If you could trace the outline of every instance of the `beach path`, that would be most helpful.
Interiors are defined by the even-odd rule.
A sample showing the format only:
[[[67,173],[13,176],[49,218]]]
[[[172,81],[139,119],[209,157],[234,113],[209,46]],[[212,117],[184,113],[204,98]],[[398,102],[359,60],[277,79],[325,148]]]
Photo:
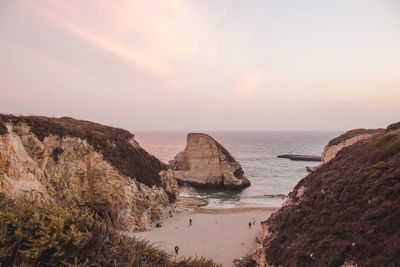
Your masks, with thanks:
[[[260,222],[267,219],[276,208],[234,208],[230,209],[199,209],[190,213],[183,213],[167,219],[163,221],[161,228],[154,228],[145,232],[130,233],[138,239],[143,239],[147,240],[171,254],[175,255],[174,247],[179,245],[179,253],[176,257],[189,256],[204,256],[212,259],[226,267],[233,265],[233,260],[244,256],[252,251],[256,245],[256,238],[259,234],[261,230],[261,226]],[[253,222],[253,217],[256,221],[254,226],[249,227],[249,222]],[[188,225],[190,217],[192,220],[192,226]]]

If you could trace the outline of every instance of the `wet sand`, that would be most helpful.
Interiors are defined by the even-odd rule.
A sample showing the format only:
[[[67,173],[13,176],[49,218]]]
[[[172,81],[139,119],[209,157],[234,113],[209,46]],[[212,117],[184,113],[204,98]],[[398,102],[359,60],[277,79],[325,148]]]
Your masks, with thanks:
[[[241,207],[242,208],[220,209],[215,209],[199,208],[192,212],[179,214],[163,221],[161,228],[154,228],[146,232],[130,233],[137,238],[148,240],[163,249],[170,254],[175,255],[174,248],[177,244],[180,248],[177,257],[186,256],[203,256],[213,259],[217,262],[222,263],[224,267],[233,265],[233,260],[244,256],[252,251],[256,245],[256,238],[261,230],[261,221],[267,219],[277,208]],[[254,217],[256,221],[255,225],[250,228],[248,224],[253,221]],[[192,226],[188,225],[190,217],[192,220]]]

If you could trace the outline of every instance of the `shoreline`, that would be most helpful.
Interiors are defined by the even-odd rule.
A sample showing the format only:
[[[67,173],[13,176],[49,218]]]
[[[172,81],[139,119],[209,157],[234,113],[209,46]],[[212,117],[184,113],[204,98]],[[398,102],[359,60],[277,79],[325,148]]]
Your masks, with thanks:
[[[246,203],[246,205],[242,205],[237,207],[225,208],[219,208],[207,207],[207,206],[195,208],[192,212],[193,213],[199,213],[214,214],[235,213],[239,213],[249,211],[262,211],[273,212],[279,209],[279,207],[274,207],[266,206],[264,207],[260,205],[261,206],[254,206],[248,205],[248,207]]]
[[[240,207],[215,209],[215,208],[200,207],[195,208],[191,211],[180,213],[161,221],[161,228],[153,227],[147,231],[139,232],[130,232],[125,234],[136,238],[146,240],[170,254],[176,257],[199,257],[204,256],[222,264],[222,266],[233,266],[233,260],[243,257],[252,252],[257,246],[256,240],[261,232],[261,222],[267,219],[274,212],[279,209],[275,207],[245,206]],[[179,245],[179,253],[175,254],[174,247]],[[192,225],[189,225],[189,219],[192,219]],[[248,226],[251,221],[251,227]]]

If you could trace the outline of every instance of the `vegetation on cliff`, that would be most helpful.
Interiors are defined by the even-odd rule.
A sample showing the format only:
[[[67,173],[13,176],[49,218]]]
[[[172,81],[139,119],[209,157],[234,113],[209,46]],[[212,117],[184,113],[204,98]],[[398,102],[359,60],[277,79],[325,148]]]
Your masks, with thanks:
[[[350,139],[359,135],[368,134],[376,134],[381,133],[385,130],[381,129],[354,129],[349,131],[348,131],[341,135],[331,140],[328,144],[328,146],[332,146],[337,145],[342,142],[346,140]]]
[[[356,263],[360,266],[400,266],[400,258],[400,131],[390,131],[357,143],[340,151],[335,158],[299,182],[289,197],[293,203],[283,207],[269,219],[265,223],[269,233],[263,241],[266,262],[275,266],[340,266],[345,263]]]
[[[120,234],[93,213],[76,209],[68,210],[59,206],[51,204],[44,205],[28,203],[23,201],[12,202],[0,198],[0,266],[144,266],[161,266],[170,267],[177,266],[210,267],[219,265],[210,260],[203,258],[193,258],[173,260],[169,255],[146,242],[127,237]]]
[[[26,123],[39,140],[43,141],[46,136],[51,135],[59,136],[60,138],[67,137],[75,137],[85,140],[103,155],[104,159],[111,163],[120,173],[129,176],[146,185],[151,186],[160,186],[162,183],[159,172],[167,167],[163,163],[140,147],[135,147],[130,143],[134,135],[127,130],[106,126],[96,123],[66,117],[58,118],[51,118],[39,116],[22,116],[0,115],[0,135],[7,133],[7,129],[4,124],[5,122],[20,123]],[[56,159],[57,155],[60,151],[56,151],[52,156]]]

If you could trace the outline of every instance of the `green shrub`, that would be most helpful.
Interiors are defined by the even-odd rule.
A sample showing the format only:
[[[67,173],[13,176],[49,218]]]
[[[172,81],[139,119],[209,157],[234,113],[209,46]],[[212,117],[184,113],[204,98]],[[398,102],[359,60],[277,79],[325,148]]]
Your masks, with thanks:
[[[389,144],[395,141],[397,138],[398,137],[397,134],[393,133],[388,133],[386,134],[382,137],[381,142],[383,144]]]
[[[30,205],[27,203],[21,203],[17,206],[10,204],[2,203],[0,214],[0,251],[1,265],[7,266],[12,264],[19,265],[35,265],[40,262],[46,262],[50,265],[60,264],[62,262],[74,262],[77,253],[82,246],[86,235],[86,229],[82,227],[65,209],[55,206],[46,207],[38,205]]]
[[[214,267],[221,266],[204,258],[186,258],[180,259],[175,262],[171,260],[171,256],[153,246],[146,241],[137,240],[120,234],[97,215],[84,210],[73,209],[69,210],[53,204],[33,204],[25,202],[10,202],[0,198],[0,266],[135,266],[148,267],[152,266],[167,267],[177,266],[182,267]]]

